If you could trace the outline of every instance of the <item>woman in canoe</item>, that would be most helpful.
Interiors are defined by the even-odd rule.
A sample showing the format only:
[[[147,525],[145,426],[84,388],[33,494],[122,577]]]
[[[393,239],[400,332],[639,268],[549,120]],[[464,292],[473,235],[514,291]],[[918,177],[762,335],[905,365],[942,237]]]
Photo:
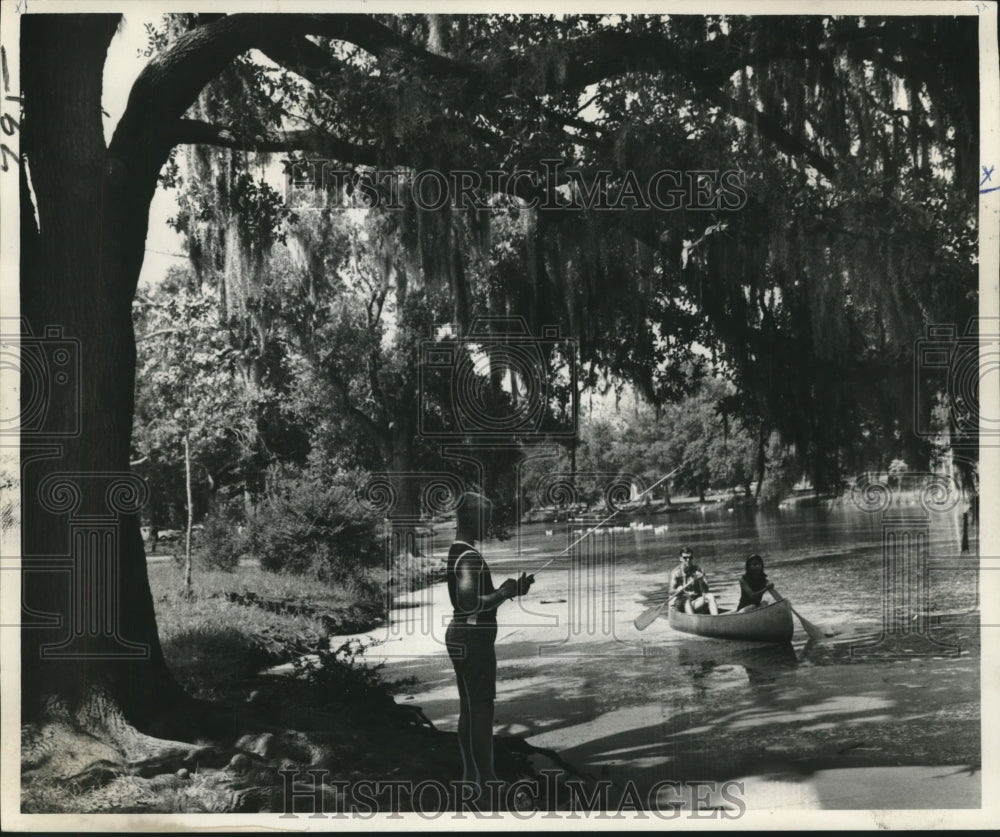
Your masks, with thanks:
[[[740,598],[737,611],[753,609],[760,607],[764,593],[772,592],[773,586],[764,572],[763,560],[759,554],[753,554],[747,560],[745,566],[745,573],[740,579]]]

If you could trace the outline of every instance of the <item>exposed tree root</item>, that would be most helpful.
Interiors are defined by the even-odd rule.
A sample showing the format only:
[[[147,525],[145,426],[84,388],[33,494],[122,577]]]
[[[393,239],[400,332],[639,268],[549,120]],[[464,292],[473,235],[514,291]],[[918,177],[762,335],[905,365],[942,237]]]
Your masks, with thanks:
[[[328,811],[342,810],[351,792],[331,783],[407,778],[416,784],[429,778],[445,784],[461,776],[460,754],[454,735],[438,731],[418,707],[390,703],[361,715],[344,712],[324,712],[274,700],[286,690],[276,688],[272,701],[236,714],[241,730],[212,739],[187,741],[155,738],[141,732],[127,722],[115,703],[95,689],[80,709],[72,713],[62,701],[49,701],[42,719],[22,729],[22,808],[32,812],[241,812],[309,810],[318,791]],[[581,775],[552,751],[536,748],[517,738],[499,737],[496,748],[496,772],[509,781],[533,777],[532,756],[543,755],[568,773]],[[404,811],[415,803],[405,795],[397,801]],[[389,799],[378,796],[378,806],[389,805]]]
[[[554,750],[547,748],[540,748],[533,745],[521,738],[511,736],[498,739],[511,753],[532,755],[537,754],[549,759],[567,774],[591,781],[597,781],[597,777],[581,771],[566,761]]]

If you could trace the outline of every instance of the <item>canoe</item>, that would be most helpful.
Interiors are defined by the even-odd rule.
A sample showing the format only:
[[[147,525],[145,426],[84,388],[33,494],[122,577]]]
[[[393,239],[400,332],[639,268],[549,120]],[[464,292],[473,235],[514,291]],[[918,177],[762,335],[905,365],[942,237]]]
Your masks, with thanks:
[[[752,610],[737,612],[723,612],[718,615],[702,614],[689,614],[672,607],[669,609],[668,622],[674,630],[711,638],[775,642],[786,642],[791,640],[794,630],[791,605],[787,599]]]

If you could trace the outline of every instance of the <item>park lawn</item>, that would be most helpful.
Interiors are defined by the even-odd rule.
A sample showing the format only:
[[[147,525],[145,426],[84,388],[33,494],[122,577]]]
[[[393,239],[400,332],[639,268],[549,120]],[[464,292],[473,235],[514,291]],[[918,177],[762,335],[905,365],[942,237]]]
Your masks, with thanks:
[[[235,571],[200,570],[193,573],[191,597],[183,594],[183,570],[173,561],[150,563],[148,571],[162,648],[169,668],[189,694],[206,700],[248,699],[259,670],[325,647],[325,637],[344,632],[345,628],[365,630],[379,624],[384,605],[375,585],[348,582],[336,584],[299,576],[270,573],[253,566],[240,566]],[[260,606],[230,600],[226,594],[236,594],[249,602],[254,595],[260,600],[285,600],[293,608],[313,608],[316,614],[274,612]]]
[[[256,566],[241,566],[232,572],[198,568],[193,574],[192,595],[182,594],[183,571],[176,560],[150,562],[148,572],[163,652],[169,669],[187,693],[231,718],[231,729],[177,748],[176,742],[164,741],[172,757],[153,772],[124,757],[96,783],[33,775],[21,777],[21,810],[27,813],[226,813],[286,810],[284,770],[326,770],[330,780],[370,782],[402,773],[417,784],[430,778],[441,784],[462,775],[455,734],[436,731],[417,707],[394,703],[393,693],[412,689],[412,682],[385,676],[381,664],[371,665],[364,658],[365,641],[337,647],[327,641],[330,636],[364,632],[364,619],[374,633],[385,608],[379,571],[368,574],[367,581],[323,582],[311,577],[267,573]],[[508,782],[533,774],[527,745],[498,738],[496,772]],[[264,600],[314,608],[314,614],[272,611],[258,605]],[[285,675],[264,674],[263,669],[292,660],[301,661]],[[325,785],[324,804],[332,811],[340,792]],[[390,804],[384,793],[377,800],[381,809]],[[414,802],[406,798],[398,803],[407,811]],[[226,594],[238,594],[243,602],[231,600]]]

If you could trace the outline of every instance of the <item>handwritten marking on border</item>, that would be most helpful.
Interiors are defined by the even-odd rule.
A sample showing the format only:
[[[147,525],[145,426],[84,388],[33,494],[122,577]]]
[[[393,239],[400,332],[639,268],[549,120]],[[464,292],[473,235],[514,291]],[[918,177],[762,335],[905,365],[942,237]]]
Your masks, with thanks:
[[[988,169],[986,165],[980,165],[983,172],[983,177],[980,182],[979,187],[980,185],[979,193],[984,194],[996,191],[1000,188],[1000,186],[994,186],[987,188],[981,188],[986,182],[992,182],[992,175],[995,169],[995,165],[990,165]]]
[[[8,157],[12,159],[15,163],[19,163],[19,155],[17,151],[11,148],[4,142],[0,147],[0,172],[6,172],[10,168],[8,164]],[[10,81],[6,50],[0,45],[0,77],[2,81],[4,94],[9,94],[10,86]],[[14,117],[4,112],[0,117],[0,130],[6,136],[12,136],[19,130],[20,124]],[[4,102],[22,102],[21,96],[5,95]],[[25,3],[25,12],[28,5]]]

